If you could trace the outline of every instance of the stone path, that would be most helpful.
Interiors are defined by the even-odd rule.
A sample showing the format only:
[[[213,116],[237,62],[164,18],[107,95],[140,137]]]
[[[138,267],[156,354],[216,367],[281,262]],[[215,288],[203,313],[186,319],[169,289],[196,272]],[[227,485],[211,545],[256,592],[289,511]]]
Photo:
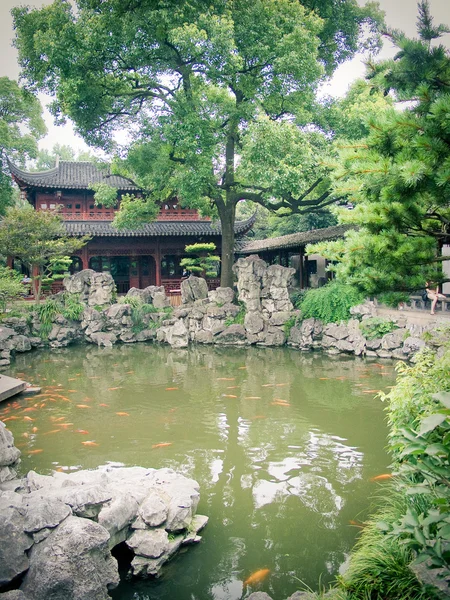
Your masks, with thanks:
[[[0,379],[0,402],[5,400],[25,390],[27,384],[24,381],[7,376],[1,374]]]

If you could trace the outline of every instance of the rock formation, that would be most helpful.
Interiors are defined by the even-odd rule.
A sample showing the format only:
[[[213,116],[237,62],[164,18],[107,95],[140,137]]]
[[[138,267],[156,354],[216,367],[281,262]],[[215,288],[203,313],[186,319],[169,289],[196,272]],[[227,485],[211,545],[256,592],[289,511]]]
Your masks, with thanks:
[[[10,479],[11,470],[0,485],[0,589],[18,587],[23,594],[16,597],[25,600],[92,600],[108,600],[108,590],[116,586],[119,580],[117,564],[110,551],[120,544],[126,544],[133,554],[129,569],[130,575],[139,577],[158,576],[164,563],[183,545],[201,541],[198,533],[207,523],[207,517],[195,514],[199,499],[199,486],[195,481],[178,474],[170,469],[120,468],[108,466],[92,471],[81,471],[69,474],[55,472],[52,476],[41,476],[31,470],[24,479]],[[14,446],[12,436],[0,421],[0,459],[1,471],[16,464],[20,453]]]

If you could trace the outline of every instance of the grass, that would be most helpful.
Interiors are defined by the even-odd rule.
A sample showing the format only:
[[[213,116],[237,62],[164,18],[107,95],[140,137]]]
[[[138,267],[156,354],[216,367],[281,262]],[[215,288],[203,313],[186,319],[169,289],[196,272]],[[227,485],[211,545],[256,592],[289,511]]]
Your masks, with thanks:
[[[436,597],[432,591],[423,587],[408,566],[413,558],[411,551],[396,538],[385,533],[376,525],[380,521],[390,524],[395,522],[406,512],[407,500],[403,494],[396,490],[393,485],[389,487],[384,484],[382,501],[384,506],[378,510],[366,525],[353,551],[349,567],[344,576],[339,579],[339,584],[346,593],[348,600],[431,600]]]

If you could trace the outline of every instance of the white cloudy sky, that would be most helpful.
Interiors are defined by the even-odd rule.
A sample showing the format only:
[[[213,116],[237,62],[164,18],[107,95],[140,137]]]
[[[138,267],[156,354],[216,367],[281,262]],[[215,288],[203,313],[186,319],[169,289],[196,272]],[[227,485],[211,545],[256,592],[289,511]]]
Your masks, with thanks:
[[[37,7],[51,3],[51,0],[0,0],[0,76],[6,76],[17,79],[19,75],[19,68],[17,64],[17,54],[11,43],[13,36],[12,19],[10,13],[11,8],[18,5],[26,4]],[[379,4],[386,14],[386,22],[391,27],[401,29],[408,35],[413,36],[416,32],[417,4],[416,0],[379,0]],[[40,148],[50,148],[56,143],[67,144],[79,150],[87,148],[82,139],[74,134],[73,128],[69,124],[63,127],[55,127],[50,116],[47,111],[45,117],[48,129],[48,134],[40,143]],[[362,61],[363,57],[359,56],[352,61],[341,66],[335,75],[332,82],[327,88],[327,92],[334,95],[343,95],[352,81],[364,74],[364,67]],[[430,0],[431,11],[436,23],[444,23],[450,26],[450,0]],[[387,44],[383,49],[381,56],[386,57],[392,55],[394,49]],[[444,43],[450,48],[450,33],[443,38]],[[46,99],[41,96],[41,100],[44,104]],[[363,5],[364,0],[357,0]]]

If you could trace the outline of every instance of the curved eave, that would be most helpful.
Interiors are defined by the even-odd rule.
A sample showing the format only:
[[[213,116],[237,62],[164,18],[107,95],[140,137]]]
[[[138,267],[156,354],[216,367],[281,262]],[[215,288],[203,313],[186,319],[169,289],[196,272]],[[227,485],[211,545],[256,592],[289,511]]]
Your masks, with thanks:
[[[132,182],[121,176],[104,173],[95,167],[93,163],[86,162],[66,161],[61,161],[58,166],[49,170],[37,172],[27,172],[19,168],[7,158],[8,167],[13,178],[20,187],[24,187],[40,189],[72,189],[76,190],[85,189],[90,189],[90,184],[101,182],[108,183],[113,187],[117,188],[119,192],[128,192],[132,191],[137,192],[142,190]]]
[[[66,221],[64,224],[67,234],[71,236],[78,237],[89,235],[95,237],[150,237],[173,236],[221,236],[222,233],[220,224],[208,221],[156,221],[132,230],[126,229],[119,230],[113,227],[111,222],[103,221]],[[239,221],[235,223],[235,236],[244,235],[251,227],[254,222],[254,216],[244,221]]]
[[[356,227],[352,225],[337,225],[331,227],[301,232],[279,237],[262,240],[257,240],[247,243],[244,247],[239,250],[239,254],[254,254],[260,252],[274,251],[283,249],[296,248],[304,246],[308,244],[328,240],[337,239],[343,237],[347,231]]]

